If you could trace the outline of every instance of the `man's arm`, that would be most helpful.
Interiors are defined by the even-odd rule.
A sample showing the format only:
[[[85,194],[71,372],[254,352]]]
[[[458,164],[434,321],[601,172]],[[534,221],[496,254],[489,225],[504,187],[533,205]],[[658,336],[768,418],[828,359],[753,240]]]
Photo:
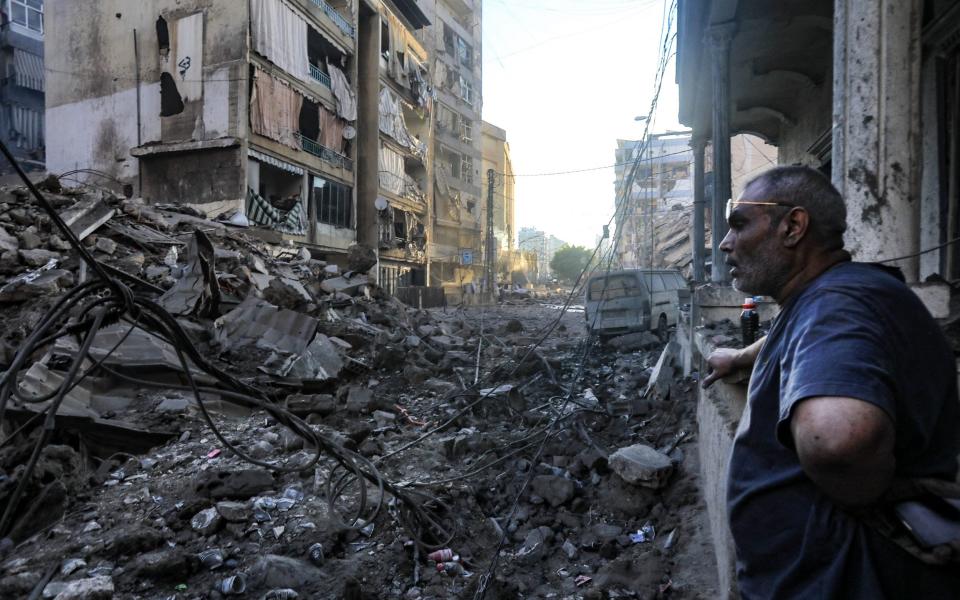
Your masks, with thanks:
[[[704,389],[713,384],[716,380],[727,377],[741,370],[752,368],[767,336],[765,336],[745,348],[741,349],[720,348],[714,351],[707,359],[707,364],[710,370],[708,374],[702,381]]]
[[[874,405],[858,399],[842,397],[816,397],[802,400],[794,407],[790,420],[790,430],[801,466],[813,482],[828,496],[841,505],[852,506],[865,505],[877,500],[890,484],[896,465],[894,455],[895,428],[892,420],[885,411]]]

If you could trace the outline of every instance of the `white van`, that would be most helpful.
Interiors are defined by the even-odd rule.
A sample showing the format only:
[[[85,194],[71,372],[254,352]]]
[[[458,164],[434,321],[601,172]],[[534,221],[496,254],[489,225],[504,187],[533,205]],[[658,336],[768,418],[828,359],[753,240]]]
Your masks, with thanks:
[[[654,330],[662,338],[666,338],[668,328],[677,324],[681,305],[689,302],[690,294],[687,282],[678,270],[624,270],[595,275],[588,282],[585,294],[585,314],[589,331],[605,337],[640,331]]]

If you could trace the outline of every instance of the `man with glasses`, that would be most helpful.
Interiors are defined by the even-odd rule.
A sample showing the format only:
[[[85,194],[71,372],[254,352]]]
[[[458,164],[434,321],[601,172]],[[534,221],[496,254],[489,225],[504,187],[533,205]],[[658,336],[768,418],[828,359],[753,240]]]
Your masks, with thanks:
[[[729,232],[720,245],[730,266],[734,287],[748,294],[772,296],[782,308],[766,338],[743,350],[718,350],[707,361],[712,371],[703,381],[705,387],[739,369],[752,368],[748,396],[731,457],[728,491],[729,519],[737,550],[739,582],[742,598],[832,598],[845,599],[908,598],[960,598],[960,568],[927,565],[860,518],[876,506],[895,480],[926,477],[954,481],[960,449],[960,410],[955,359],[939,327],[896,269],[853,261],[842,246],[847,214],[840,194],[822,174],[805,166],[778,167],[750,181],[740,199],[727,204]]]

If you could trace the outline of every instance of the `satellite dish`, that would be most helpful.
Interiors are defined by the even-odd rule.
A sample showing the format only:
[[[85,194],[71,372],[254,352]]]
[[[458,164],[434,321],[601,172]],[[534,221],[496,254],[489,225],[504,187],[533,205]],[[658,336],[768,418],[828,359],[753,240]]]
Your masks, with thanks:
[[[386,210],[389,206],[387,200],[382,197],[378,197],[375,201],[375,208],[379,211]]]
[[[344,139],[351,140],[356,137],[356,128],[352,126],[348,125],[345,126],[342,134]]]

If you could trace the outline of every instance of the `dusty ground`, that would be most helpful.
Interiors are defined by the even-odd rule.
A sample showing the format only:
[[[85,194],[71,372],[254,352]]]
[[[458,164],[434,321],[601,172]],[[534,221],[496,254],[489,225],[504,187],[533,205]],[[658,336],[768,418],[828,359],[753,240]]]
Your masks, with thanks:
[[[190,399],[176,391],[142,390],[137,409],[150,414],[149,424],[176,433],[175,439],[140,455],[118,455],[101,462],[82,455],[70,439],[55,439],[42,458],[46,476],[63,482],[65,513],[6,551],[0,578],[0,598],[53,597],[69,582],[100,577],[111,581],[115,598],[172,599],[222,598],[224,581],[235,575],[246,587],[236,598],[474,598],[482,586],[488,598],[715,598],[715,568],[698,487],[694,385],[690,380],[673,380],[667,399],[640,399],[662,346],[627,353],[585,344],[582,312],[569,312],[533,355],[521,360],[560,314],[545,303],[411,312],[406,316],[427,350],[403,332],[377,337],[363,349],[372,368],[345,375],[324,394],[289,395],[282,401],[324,434],[373,462],[382,478],[422,504],[452,538],[448,541],[419,528],[393,496],[369,482],[363,489],[326,457],[314,468],[279,476],[244,463],[210,433]],[[261,413],[213,414],[228,439],[253,456],[288,466],[307,465],[312,452],[296,437]],[[666,451],[676,466],[660,490],[628,483],[610,469],[607,457],[619,448],[639,443]],[[444,573],[425,554],[439,544],[452,550]],[[326,331],[362,347],[361,334],[341,324]],[[7,447],[0,460],[7,474],[24,458]],[[452,423],[407,449],[401,449],[447,420]],[[482,401],[479,391],[508,385]],[[101,598],[94,593],[61,598]],[[581,379],[574,380],[585,355]]]

